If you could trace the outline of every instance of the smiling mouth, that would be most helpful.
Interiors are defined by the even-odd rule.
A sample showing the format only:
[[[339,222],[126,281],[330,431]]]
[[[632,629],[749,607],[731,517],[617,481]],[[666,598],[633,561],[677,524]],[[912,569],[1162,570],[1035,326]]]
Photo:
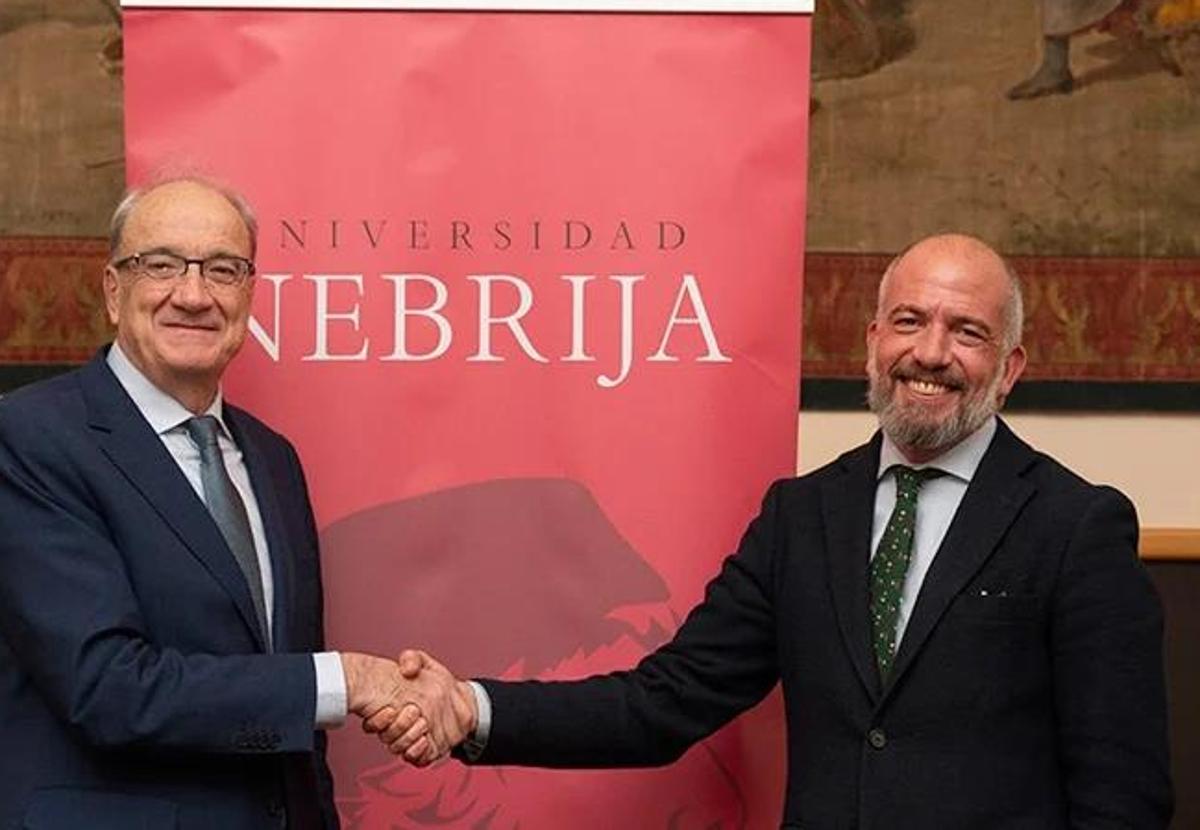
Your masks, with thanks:
[[[165,322],[164,327],[175,329],[180,329],[188,331],[216,331],[220,328],[215,325],[207,324],[178,322]]]
[[[898,377],[897,380],[918,397],[934,397],[959,392],[961,388],[960,384],[941,382],[926,378]]]

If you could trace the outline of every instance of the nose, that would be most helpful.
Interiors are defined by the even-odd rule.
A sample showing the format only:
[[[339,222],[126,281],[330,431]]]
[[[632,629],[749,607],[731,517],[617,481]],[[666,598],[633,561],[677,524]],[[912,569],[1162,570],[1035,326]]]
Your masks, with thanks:
[[[945,326],[935,325],[924,326],[917,336],[912,351],[913,357],[919,365],[925,368],[936,369],[947,366],[951,361],[951,349],[952,341],[951,334]]]
[[[201,273],[199,263],[189,262],[183,275],[178,278],[171,296],[172,301],[175,305],[189,309],[203,309],[213,304],[213,298]]]

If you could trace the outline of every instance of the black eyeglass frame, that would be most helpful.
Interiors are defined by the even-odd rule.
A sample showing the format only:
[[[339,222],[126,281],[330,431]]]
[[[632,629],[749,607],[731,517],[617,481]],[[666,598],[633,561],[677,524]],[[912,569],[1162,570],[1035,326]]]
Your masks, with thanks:
[[[201,277],[210,282],[224,286],[234,286],[242,284],[255,274],[255,262],[242,256],[222,254],[201,259],[188,258],[169,251],[147,251],[136,253],[113,262],[112,267],[119,270],[130,269],[159,282],[184,277],[192,264],[196,264]],[[178,272],[167,275],[158,275],[144,269],[141,264],[143,259],[150,256],[159,256],[168,257],[182,263],[183,267]],[[212,277],[206,265],[214,261],[232,261],[242,264],[246,270],[231,281]]]

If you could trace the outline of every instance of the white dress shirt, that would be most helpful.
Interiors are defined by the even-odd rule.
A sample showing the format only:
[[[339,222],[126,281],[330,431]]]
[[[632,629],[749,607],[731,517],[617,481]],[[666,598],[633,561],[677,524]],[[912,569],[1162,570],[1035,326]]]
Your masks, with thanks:
[[[871,554],[873,558],[895,505],[896,491],[895,473],[888,471],[894,465],[901,464],[915,469],[936,468],[947,474],[928,480],[922,485],[918,494],[915,531],[909,566],[902,593],[897,623],[896,643],[898,648],[925,578],[965,493],[996,431],[996,419],[992,417],[973,433],[941,455],[925,463],[917,464],[908,461],[885,433],[882,442],[872,525]]]
[[[204,498],[200,467],[200,450],[188,434],[185,424],[195,415],[175,399],[157,387],[137,368],[114,341],[107,356],[107,364],[143,416],[154,430],[202,502]],[[273,630],[274,582],[268,542],[258,504],[243,456],[223,420],[222,395],[220,389],[204,414],[214,416],[219,424],[218,443],[226,469],[246,508],[261,577],[268,629]],[[315,723],[320,729],[341,725],[347,715],[347,695],[340,657],[336,651],[313,654],[317,694]]]

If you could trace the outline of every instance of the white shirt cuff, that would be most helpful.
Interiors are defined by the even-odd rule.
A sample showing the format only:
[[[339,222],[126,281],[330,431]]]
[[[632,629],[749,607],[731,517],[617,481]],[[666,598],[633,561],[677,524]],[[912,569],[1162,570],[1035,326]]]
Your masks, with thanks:
[[[479,683],[473,680],[468,682],[474,694],[477,708],[478,719],[476,729],[463,743],[463,752],[468,761],[477,761],[486,748],[490,733],[492,721],[492,708],[490,698],[485,688]]]
[[[340,656],[338,652],[313,653],[313,659],[316,681],[315,728],[326,729],[339,727],[345,722],[348,712],[348,705],[346,684]]]

